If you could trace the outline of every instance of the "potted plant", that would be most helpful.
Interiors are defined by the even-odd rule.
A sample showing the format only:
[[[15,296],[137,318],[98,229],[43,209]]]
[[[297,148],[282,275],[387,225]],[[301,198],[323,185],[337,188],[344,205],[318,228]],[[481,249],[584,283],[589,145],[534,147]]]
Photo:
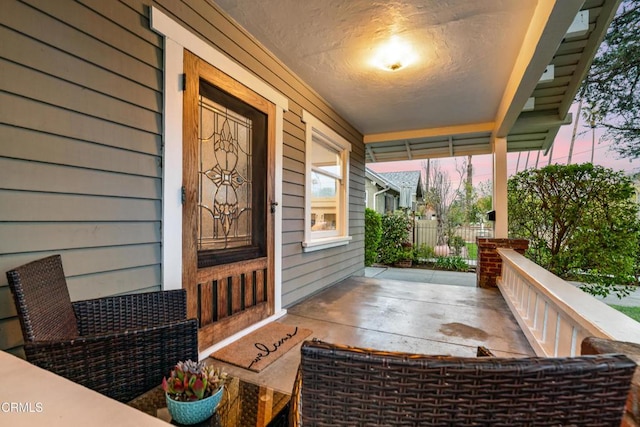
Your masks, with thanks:
[[[414,259],[415,253],[413,246],[410,242],[403,242],[397,256],[398,257],[394,265],[398,267],[407,268],[411,267],[413,259]]]
[[[173,419],[180,424],[196,424],[212,416],[222,397],[227,374],[219,369],[201,362],[188,361],[178,362],[168,377],[163,378],[162,386],[166,395],[167,408]]]

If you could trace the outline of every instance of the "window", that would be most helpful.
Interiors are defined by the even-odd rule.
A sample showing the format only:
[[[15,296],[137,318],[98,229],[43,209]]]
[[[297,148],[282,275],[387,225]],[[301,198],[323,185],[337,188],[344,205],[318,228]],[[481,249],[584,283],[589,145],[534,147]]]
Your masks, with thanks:
[[[303,110],[303,121],[306,125],[306,179],[305,222],[305,237],[303,245],[305,251],[312,251],[347,244],[352,239],[348,234],[348,187],[349,153],[352,147],[345,139],[307,112]]]

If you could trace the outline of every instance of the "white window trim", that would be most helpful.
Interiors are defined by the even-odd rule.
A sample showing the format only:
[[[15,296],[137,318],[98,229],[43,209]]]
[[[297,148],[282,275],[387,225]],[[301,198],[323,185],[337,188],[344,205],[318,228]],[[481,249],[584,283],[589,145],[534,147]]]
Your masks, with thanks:
[[[283,126],[284,112],[288,110],[288,99],[279,92],[227,56],[192,33],[154,6],[152,6],[150,28],[164,37],[164,92],[163,115],[163,206],[162,229],[162,289],[182,289],[182,209],[181,198],[182,176],[182,121],[183,91],[180,84],[183,67],[183,50],[187,49],[276,105],[275,142],[275,201],[282,201],[283,151]],[[274,277],[275,297],[274,306],[276,315],[282,311],[282,209],[277,209],[275,214],[274,235]]]
[[[310,252],[348,244],[353,239],[349,234],[349,171],[351,144],[344,138],[308,112],[303,109],[302,120],[306,125],[305,134],[305,202],[304,225],[304,240],[302,244],[303,252]],[[311,229],[311,199],[312,177],[312,147],[314,134],[320,136],[324,142],[331,145],[342,154],[342,176],[344,191],[339,204],[344,208],[336,215],[340,215],[338,235],[322,237],[322,233],[313,233]]]

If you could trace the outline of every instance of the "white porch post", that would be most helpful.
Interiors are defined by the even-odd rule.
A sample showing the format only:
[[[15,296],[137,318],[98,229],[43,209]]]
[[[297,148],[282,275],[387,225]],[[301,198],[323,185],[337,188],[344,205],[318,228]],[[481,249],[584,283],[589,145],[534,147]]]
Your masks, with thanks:
[[[507,142],[505,137],[493,137],[493,170],[494,174],[493,179],[493,206],[496,216],[496,220],[494,224],[494,238],[508,238],[507,191]]]

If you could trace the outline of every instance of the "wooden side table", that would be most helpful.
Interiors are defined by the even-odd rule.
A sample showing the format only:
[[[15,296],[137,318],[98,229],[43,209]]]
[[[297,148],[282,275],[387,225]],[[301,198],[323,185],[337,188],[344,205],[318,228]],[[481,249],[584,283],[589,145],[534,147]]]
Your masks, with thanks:
[[[288,407],[291,395],[275,391],[267,386],[261,386],[232,377],[226,384],[223,398],[214,415],[209,419],[195,426],[200,427],[283,427],[287,426]],[[165,393],[160,385],[127,403],[131,406],[152,416],[171,422],[171,417],[166,407]],[[171,424],[180,425],[174,422]]]

